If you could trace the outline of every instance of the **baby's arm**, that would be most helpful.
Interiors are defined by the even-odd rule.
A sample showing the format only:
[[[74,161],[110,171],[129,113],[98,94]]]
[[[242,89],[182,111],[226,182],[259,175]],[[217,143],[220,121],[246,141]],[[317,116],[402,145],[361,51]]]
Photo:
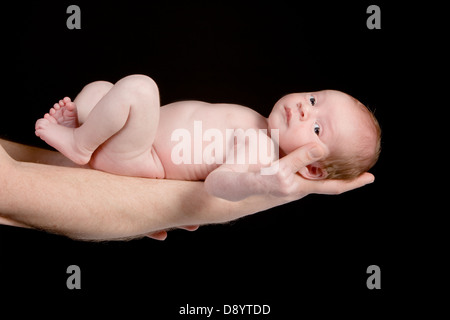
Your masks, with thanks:
[[[247,143],[235,147],[235,154],[245,154],[246,164],[224,164],[219,167],[210,173],[205,180],[205,188],[208,193],[219,198],[231,201],[239,201],[254,195],[263,195],[271,193],[270,186],[267,184],[269,179],[265,178],[261,173],[262,163],[254,164],[249,164],[249,147]],[[260,141],[260,143],[269,143],[269,148],[274,146],[271,139],[267,137],[265,138],[268,140]],[[278,165],[278,162],[273,163]]]

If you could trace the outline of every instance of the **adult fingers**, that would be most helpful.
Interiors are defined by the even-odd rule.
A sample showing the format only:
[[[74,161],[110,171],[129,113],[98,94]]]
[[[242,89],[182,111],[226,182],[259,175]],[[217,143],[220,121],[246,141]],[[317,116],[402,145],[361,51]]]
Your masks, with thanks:
[[[168,235],[167,231],[165,230],[161,230],[163,231],[158,231],[145,235],[148,237],[153,239],[162,241],[166,239]],[[199,225],[191,225],[187,226],[182,226],[177,228],[189,231],[196,231],[199,227]],[[1,220],[0,218],[0,222],[1,224]]]
[[[347,180],[305,180],[303,185],[303,189],[305,186],[304,184],[307,184],[308,193],[325,194],[335,195],[343,193],[363,186],[369,184],[373,182],[375,178],[371,173],[365,173],[357,178],[349,181]]]
[[[196,231],[199,227],[199,225],[192,225],[188,226],[180,226],[179,229],[181,229],[189,231]]]
[[[158,231],[153,233],[147,234],[146,236],[153,239],[162,241],[166,239],[167,237],[167,232],[163,230],[162,231]]]
[[[304,146],[295,150],[281,159],[279,160],[281,164],[285,165],[289,167],[292,173],[296,173],[297,172],[304,167],[317,161],[321,159],[324,154],[324,150],[317,144],[308,144]]]

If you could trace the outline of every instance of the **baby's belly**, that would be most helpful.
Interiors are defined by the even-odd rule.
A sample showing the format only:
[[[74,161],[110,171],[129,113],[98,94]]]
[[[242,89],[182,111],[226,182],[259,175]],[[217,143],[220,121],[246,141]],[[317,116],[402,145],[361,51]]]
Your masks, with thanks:
[[[208,174],[216,168],[221,165],[214,162],[211,164],[203,163],[206,161],[201,161],[201,163],[195,163],[194,159],[182,161],[180,163],[181,158],[173,157],[172,152],[169,148],[160,148],[160,150],[156,150],[159,158],[164,168],[165,174],[165,179],[183,180],[194,181],[205,180]]]

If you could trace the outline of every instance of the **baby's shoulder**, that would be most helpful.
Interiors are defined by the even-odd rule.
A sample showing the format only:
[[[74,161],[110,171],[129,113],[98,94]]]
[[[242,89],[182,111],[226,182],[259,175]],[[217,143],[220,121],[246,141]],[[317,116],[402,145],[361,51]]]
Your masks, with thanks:
[[[177,116],[183,115],[184,119],[188,121],[193,120],[201,120],[207,122],[211,125],[215,124],[221,128],[225,127],[231,129],[241,128],[245,130],[249,128],[260,129],[267,129],[267,119],[254,110],[248,107],[242,105],[229,103],[210,103],[202,101],[192,100],[185,100],[172,103],[163,107],[168,114],[179,115]]]
[[[228,104],[222,103],[218,104],[214,104],[213,107],[220,111],[229,124],[231,124],[233,128],[237,129],[239,128],[245,130],[251,128],[258,130],[259,129],[267,129],[268,126],[266,118],[256,111],[249,107],[237,104]]]

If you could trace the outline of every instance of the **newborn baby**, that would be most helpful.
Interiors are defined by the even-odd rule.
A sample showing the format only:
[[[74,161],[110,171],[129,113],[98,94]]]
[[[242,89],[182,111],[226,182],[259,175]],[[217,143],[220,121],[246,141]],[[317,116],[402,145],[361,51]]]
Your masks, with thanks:
[[[302,169],[299,174],[308,179],[352,179],[369,170],[377,160],[380,148],[380,129],[374,116],[367,108],[354,98],[340,91],[328,90],[309,93],[295,93],[284,96],[274,106],[267,119],[250,108],[234,104],[213,104],[197,101],[180,101],[160,107],[158,87],[151,78],[141,75],[130,75],[113,84],[100,81],[86,85],[73,102],[67,97],[55,104],[46,115],[35,123],[36,135],[77,164],[89,164],[92,168],[117,174],[142,177],[187,180],[204,180],[208,192],[226,199],[236,201],[253,194],[265,192],[259,170],[276,162],[278,155],[283,156],[308,143],[320,144],[325,153],[323,159]],[[253,156],[257,150],[276,150],[269,154],[271,162]],[[241,139],[236,132],[257,132],[256,141],[250,134]],[[224,178],[227,173],[226,190],[221,183]]]

